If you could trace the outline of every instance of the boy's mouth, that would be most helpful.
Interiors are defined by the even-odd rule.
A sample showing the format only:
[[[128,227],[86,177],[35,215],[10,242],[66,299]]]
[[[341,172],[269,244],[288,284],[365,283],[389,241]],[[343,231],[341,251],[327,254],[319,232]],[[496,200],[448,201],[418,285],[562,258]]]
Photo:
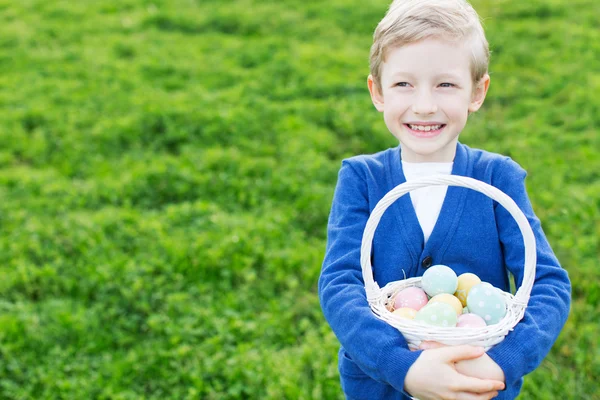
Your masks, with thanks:
[[[446,124],[413,124],[407,123],[403,124],[416,136],[421,137],[431,137],[436,136],[442,131]]]
[[[410,129],[414,130],[427,132],[432,131],[438,130],[444,127],[446,125],[444,124],[424,125],[404,124],[407,125]]]

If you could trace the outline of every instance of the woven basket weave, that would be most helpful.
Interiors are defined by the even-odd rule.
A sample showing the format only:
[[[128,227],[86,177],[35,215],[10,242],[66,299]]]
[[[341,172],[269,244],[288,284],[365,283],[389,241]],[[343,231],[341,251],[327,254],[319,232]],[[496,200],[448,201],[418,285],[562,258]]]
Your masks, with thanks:
[[[490,185],[472,178],[452,175],[434,175],[401,184],[388,192],[378,203],[368,219],[363,236],[361,250],[361,264],[367,299],[374,314],[399,330],[407,341],[411,349],[417,349],[422,341],[434,341],[448,345],[470,344],[488,349],[503,340],[508,333],[523,318],[535,277],[536,261],[536,249],[535,238],[527,219],[513,200],[500,190]],[[460,186],[480,192],[501,204],[511,215],[517,223],[524,241],[525,252],[523,280],[515,295],[497,289],[507,303],[507,312],[502,320],[495,324],[479,328],[437,327],[393,315],[386,307],[387,300],[403,289],[412,286],[421,287],[421,276],[392,282],[381,288],[374,280],[371,262],[371,252],[374,233],[385,210],[400,197],[414,190],[430,186]]]

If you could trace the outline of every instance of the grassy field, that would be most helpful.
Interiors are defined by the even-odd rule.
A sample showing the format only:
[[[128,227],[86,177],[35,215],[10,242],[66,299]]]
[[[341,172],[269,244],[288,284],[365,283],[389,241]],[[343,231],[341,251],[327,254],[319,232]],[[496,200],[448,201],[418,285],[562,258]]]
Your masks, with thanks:
[[[0,399],[341,399],[336,363],[338,343],[322,316],[315,290],[325,246],[327,217],[341,159],[355,154],[375,152],[396,144],[371,104],[366,86],[372,30],[385,12],[389,0],[284,0],[276,1],[228,0],[0,1]],[[600,3],[594,0],[473,0],[484,20],[492,50],[490,93],[482,111],[473,116],[461,138],[466,144],[510,155],[529,171],[528,190],[552,246],[574,282],[572,313],[560,338],[540,368],[526,378],[521,399],[600,399],[600,266],[600,57]]]

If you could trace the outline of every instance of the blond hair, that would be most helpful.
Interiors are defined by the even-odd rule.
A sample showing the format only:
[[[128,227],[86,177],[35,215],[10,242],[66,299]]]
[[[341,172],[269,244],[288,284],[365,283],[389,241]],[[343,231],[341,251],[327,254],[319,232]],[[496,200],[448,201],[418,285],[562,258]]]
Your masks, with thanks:
[[[378,25],[373,36],[373,43],[370,53],[370,72],[378,88],[381,88],[381,67],[385,60],[388,49],[398,47],[432,37],[458,41],[468,41],[471,47],[471,74],[474,83],[479,81],[488,71],[489,57],[489,48],[481,22],[477,13],[466,0],[394,0],[385,16]]]

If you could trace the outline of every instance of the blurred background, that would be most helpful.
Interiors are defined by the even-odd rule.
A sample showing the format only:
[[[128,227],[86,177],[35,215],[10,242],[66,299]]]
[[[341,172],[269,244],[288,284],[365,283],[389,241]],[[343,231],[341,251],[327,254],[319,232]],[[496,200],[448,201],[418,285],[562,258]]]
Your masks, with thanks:
[[[327,218],[341,160],[354,154],[371,153],[397,145],[370,102],[366,82],[371,34],[388,7],[388,0],[229,0],[92,0],[86,1],[0,0],[0,399],[342,399],[336,363],[338,342],[321,315],[316,286],[325,247]],[[460,138],[463,143],[511,156],[529,172],[527,183],[530,196],[552,246],[573,281],[573,304],[569,321],[545,362],[526,379],[521,399],[599,399],[600,355],[600,154],[600,3],[594,0],[472,0],[484,21],[492,52],[490,92],[481,111],[474,115]]]

